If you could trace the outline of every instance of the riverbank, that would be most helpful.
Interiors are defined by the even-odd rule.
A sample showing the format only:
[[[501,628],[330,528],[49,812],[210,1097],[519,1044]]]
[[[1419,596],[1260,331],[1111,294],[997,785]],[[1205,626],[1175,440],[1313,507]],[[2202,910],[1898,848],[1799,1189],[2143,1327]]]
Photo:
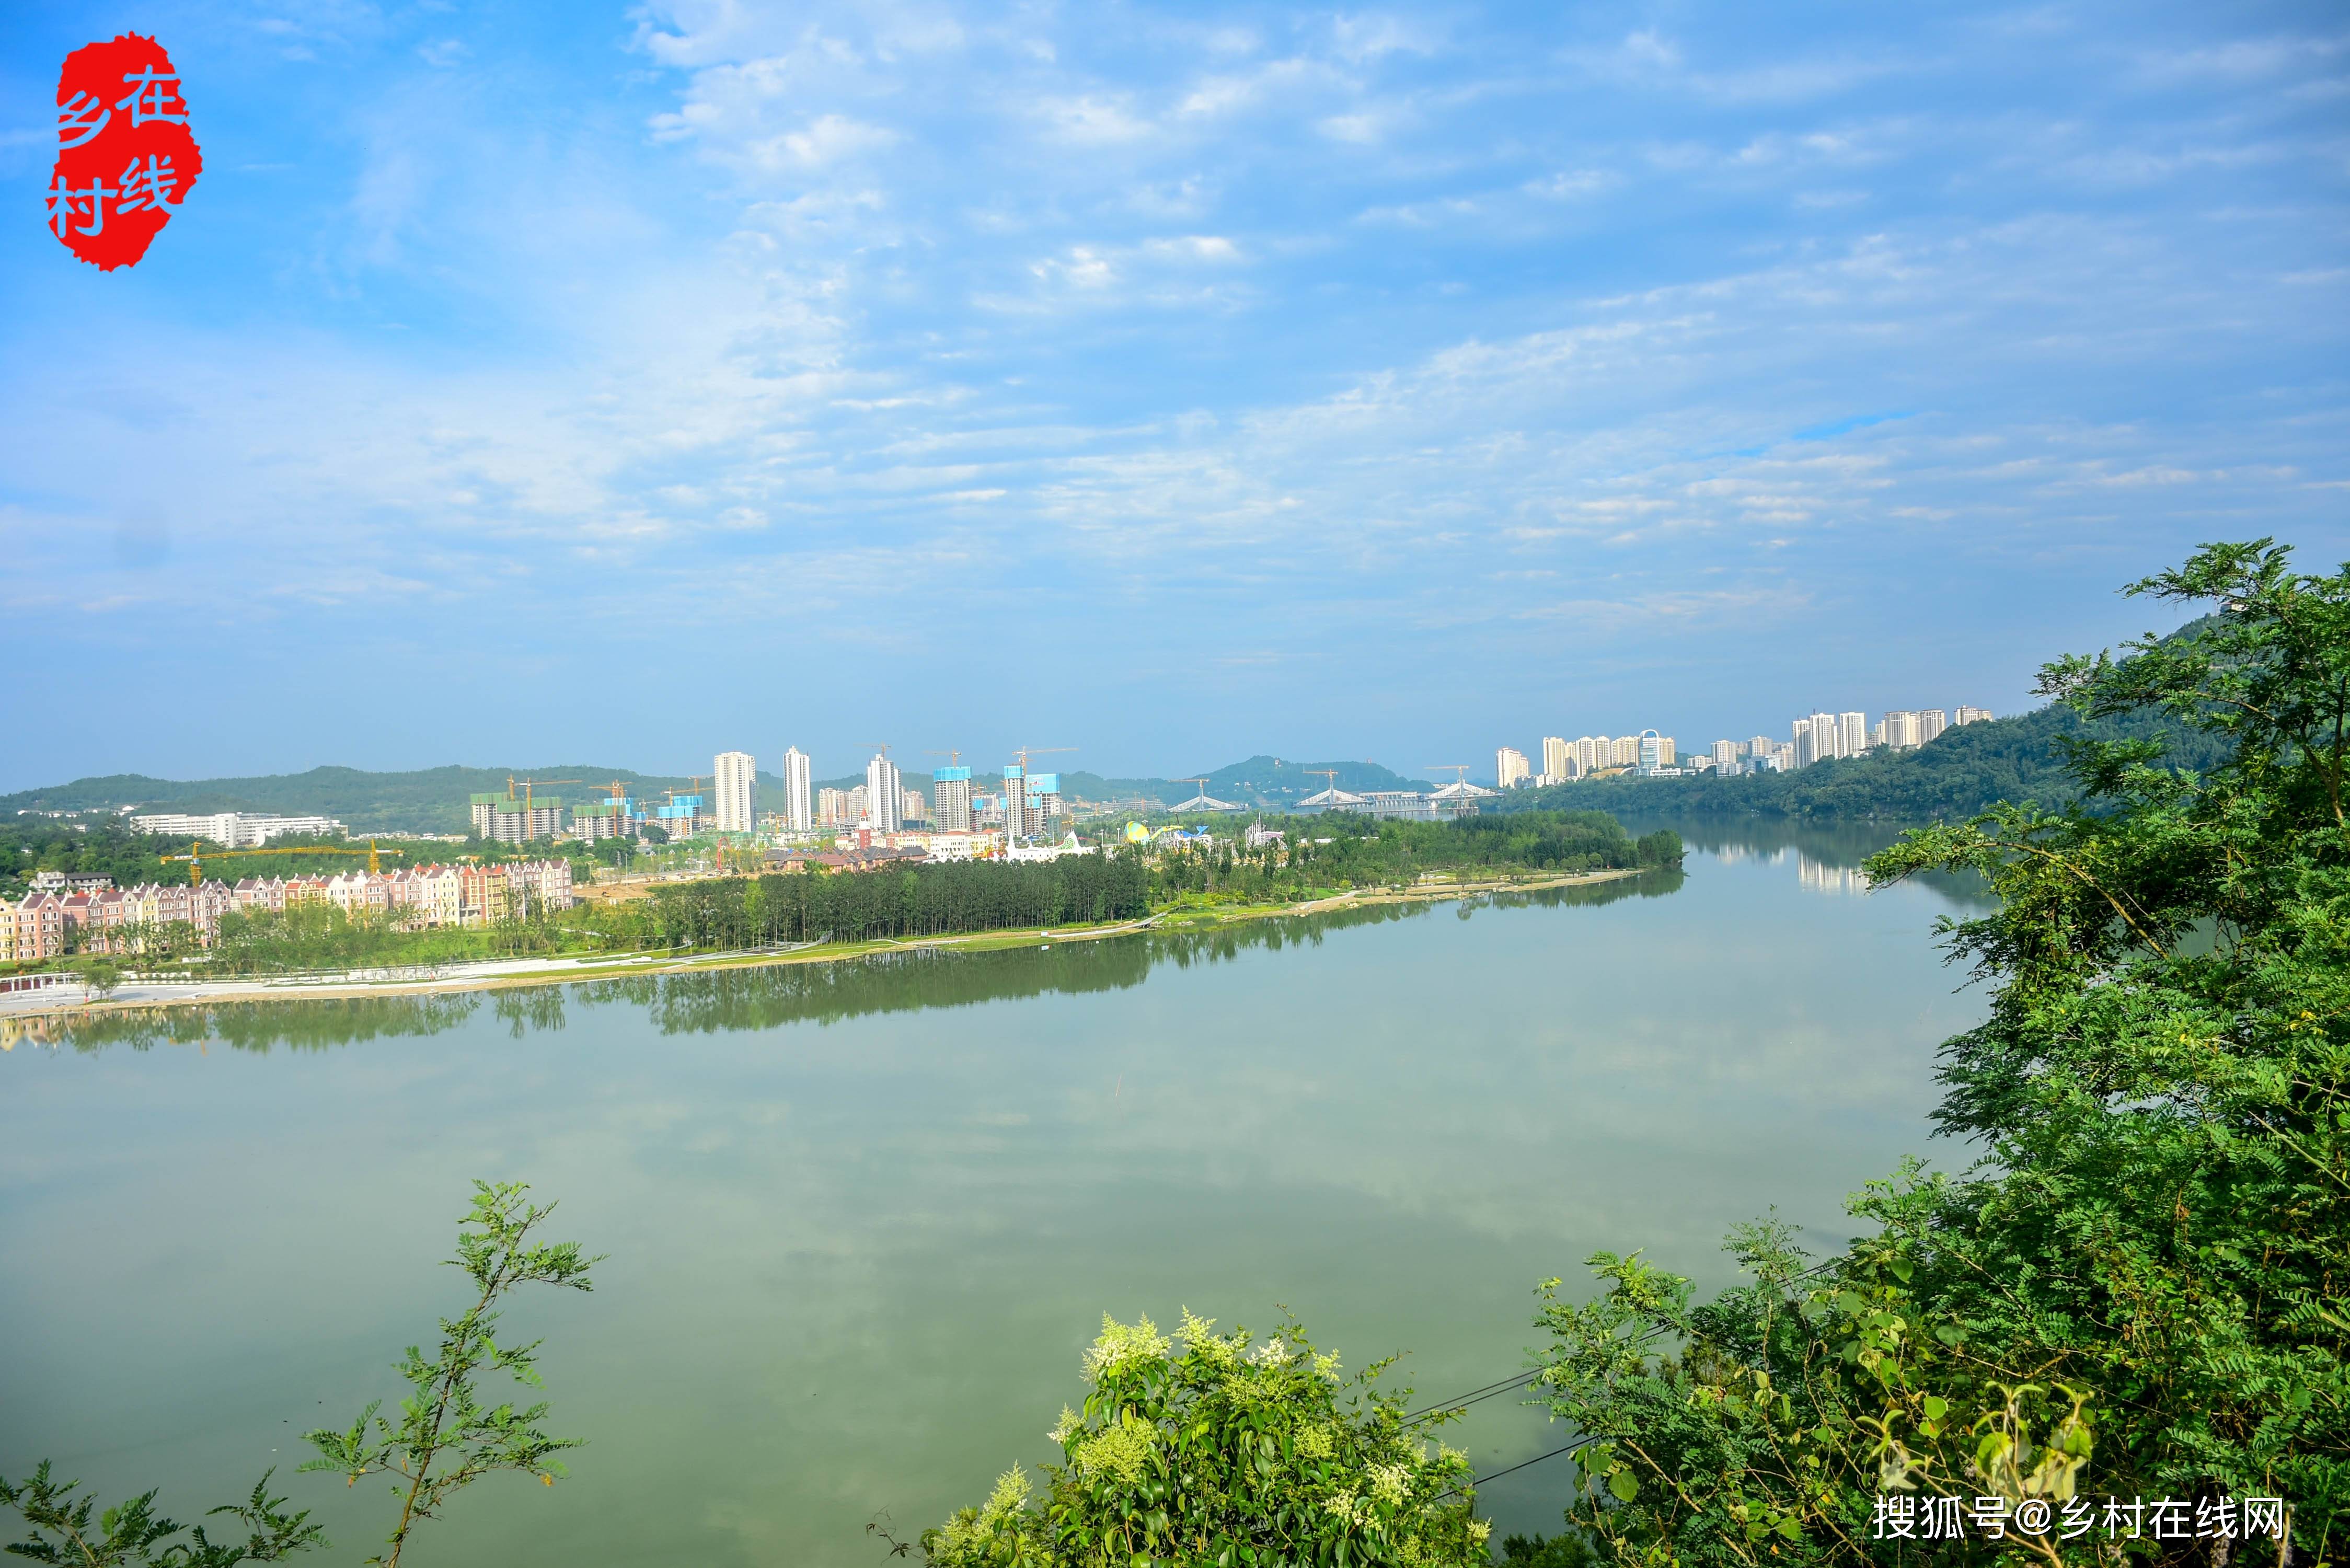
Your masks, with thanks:
[[[1409,888],[1353,889],[1328,897],[1284,904],[1176,907],[1137,919],[1052,929],[1003,930],[688,955],[671,953],[594,954],[557,958],[488,961],[416,971],[357,971],[341,975],[138,981],[123,983],[104,1000],[90,999],[84,988],[68,986],[16,999],[0,997],[0,1019],[27,1020],[69,1013],[98,1013],[216,1002],[428,994],[550,985],[637,975],[688,973],[726,969],[839,961],[885,953],[928,950],[979,951],[1049,947],[1053,942],[1089,941],[1153,930],[1204,931],[1264,919],[1305,916],[1377,904],[1440,902],[1494,894],[1593,885],[1643,875],[1638,869],[1613,869],[1556,876],[1474,880],[1430,879]]]

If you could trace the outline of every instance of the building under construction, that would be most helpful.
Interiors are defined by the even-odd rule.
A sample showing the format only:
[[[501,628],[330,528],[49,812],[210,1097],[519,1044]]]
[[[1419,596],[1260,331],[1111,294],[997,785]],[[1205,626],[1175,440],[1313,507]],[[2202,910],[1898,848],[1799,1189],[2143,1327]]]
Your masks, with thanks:
[[[505,843],[524,843],[544,838],[551,839],[567,829],[569,815],[560,796],[525,796],[521,799],[494,792],[471,794],[472,830],[481,838]]]

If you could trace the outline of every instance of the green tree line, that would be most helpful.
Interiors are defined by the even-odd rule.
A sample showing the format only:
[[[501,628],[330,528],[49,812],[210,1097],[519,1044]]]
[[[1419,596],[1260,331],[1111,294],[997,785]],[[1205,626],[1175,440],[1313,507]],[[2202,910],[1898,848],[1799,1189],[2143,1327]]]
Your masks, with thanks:
[[[1282,838],[1252,847],[1243,841],[1220,840],[1211,846],[1170,848],[1155,867],[1155,892],[1161,904],[1189,896],[1241,902],[1271,902],[1354,888],[1410,886],[1426,874],[1552,874],[1604,869],[1645,869],[1679,866],[1685,851],[1678,835],[1663,829],[1635,840],[1610,814],[1594,811],[1520,812],[1505,816],[1473,815],[1434,822],[1380,819],[1343,812],[1266,819],[1261,826]]]
[[[607,940],[632,947],[724,949],[937,935],[1135,919],[1150,910],[1150,875],[1141,854],[1129,848],[1108,856],[1078,855],[1045,862],[967,861],[835,874],[815,871],[710,879],[658,887],[650,897],[597,912]]]

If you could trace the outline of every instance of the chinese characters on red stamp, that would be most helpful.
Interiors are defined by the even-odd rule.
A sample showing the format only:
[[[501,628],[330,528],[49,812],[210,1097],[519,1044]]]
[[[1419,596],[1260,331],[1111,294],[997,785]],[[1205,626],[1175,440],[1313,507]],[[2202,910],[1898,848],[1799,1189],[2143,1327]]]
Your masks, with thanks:
[[[136,264],[185,198],[202,170],[202,155],[192,132],[180,78],[160,42],[135,33],[74,50],[62,65],[57,93],[57,148],[47,200],[47,223],[54,235],[77,256],[105,270]]]

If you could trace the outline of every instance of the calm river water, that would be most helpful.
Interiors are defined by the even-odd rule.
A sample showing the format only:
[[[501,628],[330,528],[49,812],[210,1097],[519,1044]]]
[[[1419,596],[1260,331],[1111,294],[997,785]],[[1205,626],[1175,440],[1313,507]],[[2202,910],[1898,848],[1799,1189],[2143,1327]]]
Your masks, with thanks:
[[[1841,1197],[1913,1150],[1954,1166],[1964,1153],[1926,1138],[1933,1047],[1981,1012],[1929,943],[1930,924],[1967,898],[1949,886],[1862,895],[1851,867],[1889,833],[1679,826],[1693,844],[1686,875],[1495,904],[1274,922],[1211,939],[1154,938],[395,1002],[280,1004],[224,1012],[174,1038],[16,1042],[0,1068],[0,1473],[15,1479],[45,1454],[115,1499],[155,1485],[176,1518],[241,1494],[265,1466],[328,1523],[338,1562],[365,1556],[392,1518],[380,1485],[292,1475],[300,1432],[398,1393],[390,1361],[462,1303],[445,1256],[473,1176],[525,1179],[563,1204],[556,1231],[607,1253],[594,1294],[524,1297],[509,1329],[544,1336],[550,1429],[591,1439],[556,1490],[499,1477],[463,1496],[410,1552],[415,1564],[878,1564],[867,1521],[884,1515],[901,1538],[983,1494],[1012,1459],[1035,1463],[1102,1312],[1270,1325],[1284,1303],[1351,1366],[1406,1350],[1397,1376],[1430,1402],[1508,1376],[1523,1365],[1536,1283],[1602,1248],[1647,1251],[1710,1288],[1728,1282],[1719,1235],[1773,1206],[1825,1247],[1848,1234]],[[1493,1399],[1454,1432],[1488,1472],[1557,1446],[1541,1413]],[[1499,1480],[1481,1494],[1500,1532],[1555,1529],[1565,1475],[1556,1461]]]

